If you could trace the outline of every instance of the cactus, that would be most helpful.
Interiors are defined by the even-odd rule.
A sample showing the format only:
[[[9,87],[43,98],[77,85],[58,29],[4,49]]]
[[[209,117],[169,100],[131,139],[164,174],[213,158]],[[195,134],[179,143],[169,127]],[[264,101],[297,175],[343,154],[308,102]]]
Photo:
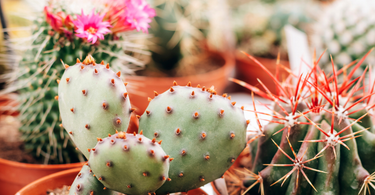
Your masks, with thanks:
[[[142,21],[136,24],[142,25],[142,30],[147,31],[147,21],[154,16],[154,11],[147,3],[140,5],[143,7],[132,7],[127,4],[133,1],[125,1],[119,4],[117,1],[98,6],[100,9],[98,14],[94,10],[89,14],[84,12],[76,14],[62,5],[64,2],[51,4],[44,9],[45,15],[37,17],[32,27],[32,35],[29,39],[28,45],[23,42],[22,45],[27,47],[26,52],[22,54],[22,59],[14,73],[16,80],[8,90],[18,90],[20,105],[19,107],[22,139],[25,143],[25,149],[46,163],[64,163],[85,161],[80,152],[75,151],[75,147],[70,140],[68,135],[61,126],[57,102],[55,98],[58,88],[57,79],[61,77],[64,71],[64,64],[74,65],[77,58],[81,59],[89,54],[108,63],[117,71],[121,70],[122,73],[130,73],[135,69],[143,68],[143,62],[133,57],[135,53],[142,52],[144,45],[135,42],[146,37],[142,34],[135,34],[134,29],[140,30],[139,26],[134,26],[134,20],[128,21],[129,17],[135,17],[131,14],[142,14]],[[134,8],[134,12],[127,12],[125,17],[118,13],[123,6]],[[90,18],[94,18],[95,22],[87,24]],[[92,25],[86,32],[84,25]],[[147,9],[148,13],[140,13]]]
[[[190,83],[186,86],[178,86],[174,82],[174,86],[162,94],[155,93],[155,98],[151,101],[144,114],[141,116],[139,129],[143,130],[145,136],[163,140],[163,149],[175,160],[171,163],[169,175],[172,181],[165,184],[155,192],[162,194],[184,191],[196,188],[220,177],[232,164],[245,146],[245,132],[248,121],[245,121],[242,110],[234,106],[236,102],[232,102],[225,96],[218,96],[215,91],[211,91],[201,87],[193,88]]]
[[[170,157],[165,153],[160,144],[155,141],[155,139],[151,140],[142,135],[142,131],[140,134],[127,134],[123,132],[119,133],[99,140],[95,148],[91,149],[90,156],[88,163],[98,179],[100,181],[108,188],[117,191],[127,194],[146,194],[154,192],[167,181],[171,180],[168,176]]]
[[[59,103],[60,112],[62,120],[62,125],[68,133],[80,151],[84,154],[87,159],[89,158],[89,153],[86,149],[93,148],[96,144],[96,138],[105,138],[110,134],[114,134],[116,130],[126,130],[130,119],[130,113],[134,110],[130,108],[130,103],[125,86],[120,77],[122,72],[116,73],[109,69],[109,64],[105,65],[103,60],[101,64],[96,64],[92,56],[88,55],[82,63],[78,61],[74,66],[65,65],[66,69],[59,83],[58,92],[59,96],[56,97]],[[79,141],[84,139],[88,141]]]
[[[234,30],[236,33],[237,47],[241,50],[256,56],[262,57],[275,58],[280,53],[283,58],[287,58],[287,50],[285,38],[284,27],[287,25],[291,25],[302,31],[307,31],[307,25],[313,21],[315,10],[317,6],[311,2],[281,1],[270,4],[260,1],[247,1],[243,3],[232,4],[232,16],[234,24]]]
[[[165,73],[176,74],[185,74],[192,69],[188,68],[192,66],[195,61],[196,55],[204,53],[205,49],[202,43],[204,40],[210,49],[223,52],[234,47],[231,35],[230,26],[230,21],[228,20],[229,8],[226,0],[189,0],[191,1],[177,0],[171,1],[165,0],[159,1],[153,0],[153,6],[157,8],[158,14],[155,18],[155,20],[151,25],[150,32],[155,36],[153,44],[156,46],[151,48],[152,52],[152,60],[149,64],[149,67],[155,68]],[[228,23],[224,27],[222,23]]]
[[[92,193],[92,194],[111,195],[117,195],[117,193],[111,190],[104,188],[104,186],[94,175],[92,171],[89,166],[85,165],[84,165],[81,170],[76,177],[73,183],[70,188],[69,193],[69,195],[84,195]]]
[[[253,157],[251,164],[252,170],[243,171],[239,168],[233,168],[227,176],[236,178],[235,173],[240,173],[245,175],[239,184],[244,186],[243,193],[258,194],[359,194],[365,195],[368,191],[374,193],[373,183],[375,166],[370,157],[375,155],[374,146],[375,142],[372,121],[370,114],[375,106],[373,99],[374,92],[373,87],[375,83],[369,85],[365,82],[367,69],[358,77],[353,77],[355,71],[360,68],[372,49],[354,66],[352,71],[346,75],[344,80],[339,79],[346,67],[337,71],[332,59],[332,72],[328,74],[318,68],[319,61],[315,60],[308,73],[298,75],[291,75],[287,82],[294,76],[299,81],[293,85],[286,83],[281,83],[261,64],[251,55],[247,56],[253,60],[269,74],[279,89],[278,94],[273,94],[259,81],[266,92],[262,92],[256,87],[234,79],[231,80],[274,102],[274,108],[267,107],[271,113],[258,112],[254,103],[251,112],[255,113],[258,126],[250,135],[248,143]],[[258,115],[268,115],[270,124],[262,125]],[[255,186],[259,186],[260,190],[256,191]]]
[[[242,110],[236,107],[227,95],[219,96],[213,89],[193,88],[190,83],[185,87],[175,85],[161,95],[155,93],[157,97],[152,100],[143,116],[138,116],[141,122],[139,129],[141,133],[125,134],[128,126],[130,106],[126,93],[125,85],[120,80],[120,73],[115,73],[109,69],[109,65],[96,64],[92,57],[88,56],[84,61],[73,66],[67,66],[59,84],[58,98],[63,127],[71,136],[73,141],[88,159],[88,165],[97,178],[106,188],[128,194],[147,194],[156,192],[162,194],[172,192],[187,191],[201,186],[221,176],[233,163],[246,144],[245,133],[249,121],[245,120]],[[93,179],[89,181],[79,181],[85,184],[96,183]],[[77,181],[71,190],[71,194],[76,192]]]
[[[322,52],[327,49],[326,55],[321,58],[321,65],[325,70],[331,71],[331,67],[329,55],[335,56],[334,61],[336,66],[340,68],[351,63],[353,61],[359,59],[370,49],[375,46],[375,28],[374,30],[375,18],[371,15],[375,10],[375,2],[368,0],[351,1],[349,0],[344,0],[340,1],[336,1],[329,5],[324,11],[317,22],[313,25],[311,36],[312,47],[318,51],[316,52]],[[370,64],[374,64],[375,60],[375,54],[370,54],[366,60],[366,63]],[[363,64],[362,69],[367,68]]]

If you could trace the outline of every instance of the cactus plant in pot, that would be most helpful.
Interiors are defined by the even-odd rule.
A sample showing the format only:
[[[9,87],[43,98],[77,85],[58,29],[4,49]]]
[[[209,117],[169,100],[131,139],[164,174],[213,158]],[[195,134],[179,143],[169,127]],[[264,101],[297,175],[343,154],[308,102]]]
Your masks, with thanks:
[[[374,83],[365,82],[368,68],[358,77],[353,76],[355,71],[362,66],[365,59],[373,50],[369,51],[341,81],[340,76],[345,68],[336,70],[332,58],[332,73],[327,73],[318,67],[319,60],[315,60],[309,72],[298,76],[298,82],[293,85],[284,85],[271,76],[280,91],[280,95],[272,94],[268,90],[266,94],[257,93],[274,102],[274,107],[270,109],[270,123],[262,126],[257,117],[259,126],[248,142],[251,149],[252,158],[251,165],[252,170],[232,170],[232,173],[240,172],[244,174],[242,178],[237,180],[245,193],[256,194],[364,194],[374,193],[373,182],[375,166],[369,157],[374,155],[373,123],[372,114],[374,106],[373,97],[374,93],[373,89]],[[259,116],[267,113],[256,111],[255,103],[253,111]],[[228,174],[228,177],[236,177],[235,174]],[[248,55],[261,66],[253,57]],[[243,83],[236,81],[238,83],[244,85]]]
[[[237,44],[236,61],[236,78],[253,85],[258,85],[257,78],[261,79],[271,92],[276,93],[277,89],[272,81],[269,79],[267,74],[259,74],[263,72],[259,66],[240,52],[241,51],[245,52],[257,57],[257,60],[263,64],[272,74],[277,76],[281,82],[290,74],[282,67],[289,67],[288,55],[286,39],[284,29],[285,25],[291,25],[298,29],[306,32],[308,29],[308,24],[312,22],[316,12],[314,11],[318,5],[311,1],[278,1],[266,3],[258,0],[259,1],[232,1],[232,16],[235,28]],[[237,86],[236,90],[248,92],[249,91]]]
[[[143,70],[136,72],[136,75],[126,78],[129,83],[128,89],[134,105],[139,108],[137,113],[142,114],[145,110],[147,106],[147,98],[152,97],[155,91],[161,91],[168,87],[174,80],[180,83],[186,83],[190,81],[195,85],[199,83],[203,86],[210,87],[214,85],[217,92],[222,93],[227,83],[227,79],[234,67],[234,59],[233,54],[234,42],[228,16],[229,10],[226,0],[197,0],[187,1],[181,0],[171,1],[164,0],[160,1],[151,1],[156,10],[157,15],[151,24],[150,33],[154,36],[150,42],[151,58]]]
[[[59,84],[58,99],[63,126],[79,149],[89,161],[82,169],[82,173],[78,174],[70,189],[70,193],[109,193],[113,190],[128,194],[144,194],[151,193],[166,194],[174,192],[184,192],[201,186],[222,176],[227,169],[231,166],[246,144],[245,136],[246,128],[249,122],[245,120],[242,109],[235,107],[235,102],[231,102],[226,95],[220,96],[216,91],[202,87],[192,87],[190,82],[185,86],[178,86],[175,81],[172,87],[160,94],[156,93],[143,115],[137,117],[141,120],[138,130],[130,133],[126,131],[130,113],[135,111],[130,106],[130,98],[123,83],[117,74],[104,65],[96,64],[92,57],[88,56],[84,61],[73,66],[67,66]],[[93,176],[86,176],[92,172]]]
[[[124,73],[142,67],[142,62],[133,56],[136,52],[142,50],[142,44],[136,43],[137,40],[145,38],[145,34],[136,32],[141,30],[147,31],[149,21],[154,15],[154,10],[144,1],[115,1],[107,2],[99,1],[88,6],[87,2],[83,2],[88,11],[79,9],[78,13],[64,1],[50,2],[34,21],[34,25],[30,28],[33,32],[26,51],[22,52],[22,59],[14,71],[15,76],[8,88],[0,93],[7,93],[13,91],[17,91],[19,99],[19,114],[18,118],[21,123],[20,131],[25,150],[29,152],[43,164],[63,164],[64,170],[69,163],[86,161],[83,155],[75,149],[76,147],[71,141],[68,135],[63,129],[58,108],[58,103],[56,99],[58,82],[66,66],[75,62],[89,54],[106,61],[115,69]],[[12,194],[24,185],[40,177],[40,175],[28,176],[28,180],[20,182],[21,176],[15,176],[17,181],[10,181],[10,176],[2,173],[1,181],[9,190],[12,182],[15,186],[8,194]],[[29,165],[21,162],[21,167],[40,168],[51,167],[47,165]],[[133,12],[121,13],[121,7],[126,7]],[[20,165],[10,161],[1,159],[9,165]],[[138,17],[139,22],[135,22],[134,17]],[[83,166],[79,163],[72,166]],[[5,165],[0,167],[8,170]]]

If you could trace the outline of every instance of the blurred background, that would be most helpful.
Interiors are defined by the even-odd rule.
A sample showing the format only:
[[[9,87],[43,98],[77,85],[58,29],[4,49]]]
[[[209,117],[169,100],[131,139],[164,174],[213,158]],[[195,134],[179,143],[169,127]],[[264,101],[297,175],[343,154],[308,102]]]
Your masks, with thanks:
[[[151,17],[148,33],[138,32],[125,32],[124,36],[111,35],[99,44],[89,45],[85,42],[73,41],[62,34],[52,34],[50,21],[46,20],[46,5],[59,11],[69,12],[72,16],[93,10],[101,12],[104,0],[67,1],[51,0],[1,0],[0,69],[0,113],[21,115],[21,131],[26,134],[24,139],[30,141],[30,129],[25,130],[25,122],[29,129],[35,121],[37,129],[43,123],[51,123],[55,132],[60,132],[57,105],[53,103],[57,88],[57,83],[51,81],[58,79],[61,72],[61,61],[72,66],[77,58],[81,60],[86,54],[92,54],[99,61],[103,60],[124,74],[132,104],[137,110],[137,114],[142,114],[147,106],[147,97],[153,97],[154,91],[164,91],[175,81],[184,84],[191,81],[193,85],[199,84],[221,93],[245,92],[250,93],[248,89],[229,81],[228,78],[237,78],[263,90],[256,79],[262,80],[272,93],[276,88],[268,75],[242,52],[248,53],[254,57],[281,80],[285,79],[291,72],[286,38],[284,27],[290,25],[306,34],[311,55],[316,50],[317,56],[326,51],[319,64],[324,69],[331,69],[328,56],[332,54],[336,67],[342,67],[360,58],[375,45],[375,3],[367,0],[330,0],[165,0],[147,0],[151,7],[155,9],[156,17]],[[52,137],[40,138],[32,137],[32,144],[43,143],[37,148],[30,144],[30,150],[36,151],[36,156],[41,156],[48,146],[42,146]],[[32,108],[36,110],[37,114],[29,112],[28,99],[39,101],[51,100],[50,104],[40,105]],[[52,58],[53,64],[49,73],[38,74],[39,69]],[[372,52],[363,65],[374,64],[375,57]],[[42,119],[50,113],[55,113],[50,122]],[[45,162],[51,161],[51,155],[47,155]],[[62,148],[67,147],[63,138]]]
[[[253,56],[280,80],[286,79],[291,72],[289,50],[284,27],[291,26],[306,34],[309,52],[312,57],[315,50],[318,57],[325,51],[318,64],[322,69],[331,70],[330,55],[338,68],[348,65],[362,57],[375,46],[375,1],[369,0],[146,0],[155,11],[156,16],[150,16],[149,28],[105,35],[105,39],[91,44],[81,39],[69,37],[70,34],[55,29],[48,13],[66,20],[65,15],[58,12],[66,12],[74,18],[83,10],[86,14],[93,10],[100,13],[110,0],[0,0],[0,19],[1,23],[0,44],[0,158],[26,163],[59,164],[84,161],[84,157],[75,150],[62,126],[56,101],[58,80],[64,71],[63,64],[74,65],[77,58],[82,61],[87,54],[93,55],[97,62],[105,61],[116,71],[120,70],[124,76],[132,106],[140,116],[148,106],[148,97],[154,97],[154,91],[163,92],[169,88],[175,80],[183,86],[189,82],[194,86],[204,86],[211,91],[219,94],[228,93],[228,97],[238,92],[252,93],[251,91],[228,80],[235,77],[264,91],[258,80],[259,78],[270,91],[276,93],[276,87],[270,76],[253,61],[248,58],[243,52]],[[361,70],[356,70],[357,77],[369,65],[375,64],[375,55],[372,51],[365,61]],[[70,27],[70,32],[74,31],[74,27]],[[48,5],[51,10],[44,9]]]

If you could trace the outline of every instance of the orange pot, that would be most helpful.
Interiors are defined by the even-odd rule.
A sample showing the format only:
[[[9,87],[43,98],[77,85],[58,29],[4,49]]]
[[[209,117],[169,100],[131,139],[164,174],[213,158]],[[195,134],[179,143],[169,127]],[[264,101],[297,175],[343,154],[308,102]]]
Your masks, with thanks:
[[[276,86],[274,82],[270,76],[258,65],[244,54],[237,51],[236,56],[236,78],[254,86],[258,87],[261,91],[267,92],[260,84],[257,79],[260,79],[262,82],[273,94],[277,94]],[[266,58],[254,57],[263,65],[274,75],[276,75],[276,59],[268,59]],[[279,79],[280,81],[284,80],[288,77],[289,73],[283,69],[284,68],[279,67]],[[236,91],[240,91],[249,92],[249,90],[243,87],[236,84]],[[280,60],[280,64],[284,66],[289,68],[289,61]]]
[[[76,168],[63,171],[52,174],[39,179],[31,183],[24,187],[15,194],[18,195],[45,195],[47,191],[48,190],[52,190],[54,189],[63,187],[64,185],[68,185],[68,186],[72,184],[76,176],[79,172],[81,170],[81,166],[80,168]],[[191,190],[186,193],[188,195],[208,195],[207,193],[202,190],[203,189],[198,188],[198,189]]]
[[[127,90],[129,93],[130,100],[133,106],[137,109],[136,112],[140,115],[144,112],[148,105],[148,97],[154,98],[154,91],[161,93],[169,89],[173,85],[173,81],[175,81],[180,85],[186,85],[190,81],[194,87],[199,84],[209,89],[212,85],[219,94],[223,93],[223,92],[228,82],[228,78],[234,68],[234,58],[230,55],[225,55],[218,53],[214,53],[212,52],[210,56],[217,58],[223,61],[223,66],[213,71],[207,73],[189,76],[181,77],[157,77],[135,76],[128,76],[124,79],[127,83],[128,81]]]
[[[32,164],[22,163],[6,160],[0,158],[0,187],[2,195],[14,195],[17,191],[31,182],[50,174],[64,170],[78,167],[82,167],[84,163],[77,163],[54,165],[46,165]],[[28,194],[31,195],[33,194]]]

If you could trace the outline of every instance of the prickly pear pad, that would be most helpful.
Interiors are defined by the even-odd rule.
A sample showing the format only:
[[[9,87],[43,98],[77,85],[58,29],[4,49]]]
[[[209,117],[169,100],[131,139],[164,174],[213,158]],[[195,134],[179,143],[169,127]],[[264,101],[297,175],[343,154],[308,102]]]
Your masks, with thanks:
[[[95,64],[92,58],[90,62],[89,57],[82,63],[77,63],[76,65],[67,67],[59,83],[58,94],[59,109],[61,114],[62,124],[80,151],[89,159],[89,152],[86,150],[95,146],[97,137],[102,138],[106,137],[110,134],[114,134],[116,130],[126,130],[130,119],[130,104],[126,89],[118,74],[109,69],[109,66],[102,64]]]
[[[90,167],[97,177],[104,185],[110,189],[127,194],[146,194],[154,192],[165,182],[170,179],[168,178],[169,164],[170,159],[163,150],[159,143],[155,142],[155,140],[151,140],[140,134],[127,134],[123,132],[119,133],[103,139],[100,139],[94,149],[91,149],[89,161],[88,162]]]
[[[194,88],[189,86],[174,86],[170,89],[162,94],[156,96],[150,103],[145,113],[141,116],[139,129],[144,131],[146,137],[152,137],[163,141],[162,148],[174,159],[170,167],[169,175],[172,180],[171,182],[167,182],[156,192],[161,194],[185,191],[199,187],[222,176],[225,171],[229,168],[246,145],[245,135],[247,124],[242,110],[236,107],[226,97],[215,95],[215,92],[209,92],[202,88]]]
[[[69,193],[69,195],[86,195],[91,193],[95,194],[106,195],[116,195],[119,194],[109,189],[104,189],[104,185],[100,182],[98,180],[94,175],[93,173],[87,165],[84,165],[81,170],[76,177],[73,183],[70,188]]]

